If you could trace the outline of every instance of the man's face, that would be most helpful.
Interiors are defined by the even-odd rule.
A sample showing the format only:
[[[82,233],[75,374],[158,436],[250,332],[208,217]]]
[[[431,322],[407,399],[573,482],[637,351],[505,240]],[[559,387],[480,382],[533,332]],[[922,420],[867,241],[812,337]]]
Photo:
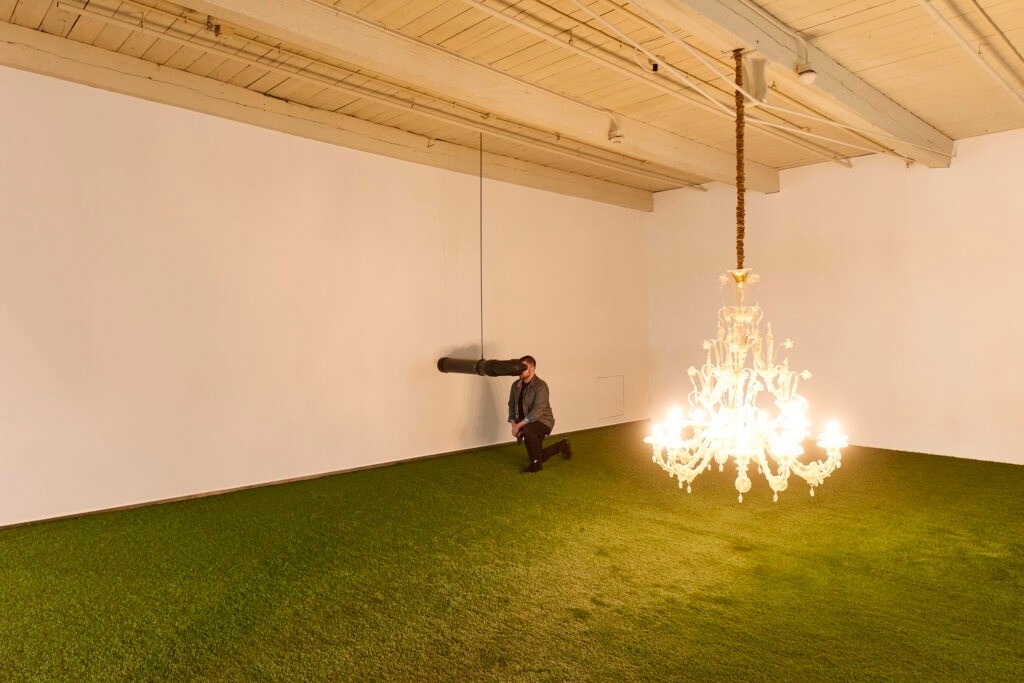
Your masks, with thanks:
[[[520,375],[521,380],[525,382],[530,382],[534,375],[534,367],[524,361],[525,369]]]

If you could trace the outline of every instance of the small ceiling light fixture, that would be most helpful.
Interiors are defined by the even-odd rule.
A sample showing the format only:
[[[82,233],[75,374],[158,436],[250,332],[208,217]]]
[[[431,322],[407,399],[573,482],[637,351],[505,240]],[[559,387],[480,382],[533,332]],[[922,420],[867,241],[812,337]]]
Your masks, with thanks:
[[[653,447],[653,460],[690,491],[693,480],[716,461],[720,472],[731,458],[737,469],[735,484],[741,502],[752,483],[747,471],[752,462],[767,480],[777,502],[779,492],[786,490],[791,472],[797,474],[810,485],[810,493],[841,464],[841,449],[848,445],[847,438],[832,422],[816,443],[826,452],[826,459],[802,463],[803,443],[808,436],[807,401],[797,393],[799,379],[810,380],[810,373],[791,370],[787,359],[779,359],[770,322],[763,337],[759,329],[764,315],[751,290],[760,278],[751,270],[743,267],[745,222],[744,193],[744,103],[741,49],[736,51],[736,119],[737,195],[736,224],[737,268],[721,276],[720,283],[731,288],[735,303],[720,308],[716,338],[703,342],[707,360],[700,368],[692,367],[687,371],[693,388],[688,397],[692,412],[685,418],[681,409],[674,409],[665,423],[655,425],[651,436],[644,440]],[[779,345],[783,349],[792,348],[793,342],[787,339]]]
[[[809,85],[814,83],[818,74],[809,63],[797,64],[796,72],[800,81],[805,84]]]
[[[617,120],[613,117],[612,117],[607,139],[614,144],[621,144],[625,137],[625,136],[621,129]]]

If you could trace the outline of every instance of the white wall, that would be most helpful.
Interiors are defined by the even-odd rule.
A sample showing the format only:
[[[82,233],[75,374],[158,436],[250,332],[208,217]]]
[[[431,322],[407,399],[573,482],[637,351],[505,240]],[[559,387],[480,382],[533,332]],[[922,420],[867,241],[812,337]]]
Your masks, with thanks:
[[[788,355],[794,367],[810,369],[815,377],[805,385],[815,429],[831,416],[839,419],[855,444],[1024,464],[1024,363],[1020,349],[1024,334],[1018,262],[1024,252],[1024,221],[1020,209],[1024,130],[960,141],[951,169],[905,168],[889,157],[855,159],[853,170],[830,164],[785,171],[780,194],[747,196],[747,265],[762,273],[761,303],[779,338],[792,337],[797,345]],[[735,190],[720,186],[703,195],[688,190],[659,194],[649,224],[652,414],[658,416],[671,401],[683,401],[690,388],[684,369],[703,359],[699,343],[712,335],[719,298],[717,275],[735,266],[734,225]]]
[[[0,525],[325,472],[505,441],[504,405],[510,380],[439,374],[434,364],[441,355],[479,356],[478,179],[347,150],[0,67],[0,490]],[[648,410],[645,214],[500,183],[485,183],[485,354],[491,359],[533,354],[552,389],[558,432],[645,418]],[[622,413],[598,418],[598,377],[623,375]]]

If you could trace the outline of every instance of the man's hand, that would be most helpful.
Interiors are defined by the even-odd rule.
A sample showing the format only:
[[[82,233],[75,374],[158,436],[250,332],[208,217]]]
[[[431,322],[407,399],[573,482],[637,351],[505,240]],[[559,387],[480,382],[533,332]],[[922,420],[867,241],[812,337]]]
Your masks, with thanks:
[[[513,437],[518,439],[519,435],[519,428],[520,430],[519,424],[514,422],[509,422],[510,426],[511,434]]]

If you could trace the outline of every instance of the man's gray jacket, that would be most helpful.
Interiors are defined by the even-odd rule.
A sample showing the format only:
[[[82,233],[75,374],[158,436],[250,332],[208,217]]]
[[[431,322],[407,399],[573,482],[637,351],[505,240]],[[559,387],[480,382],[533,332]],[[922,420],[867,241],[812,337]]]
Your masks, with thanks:
[[[526,385],[523,401],[524,409],[526,413],[525,418],[530,422],[541,422],[553,430],[555,422],[549,399],[549,389],[547,383],[535,375],[531,381]],[[509,413],[508,422],[516,421],[517,406],[520,387],[522,383],[522,379],[516,379],[511,388],[509,402]]]

